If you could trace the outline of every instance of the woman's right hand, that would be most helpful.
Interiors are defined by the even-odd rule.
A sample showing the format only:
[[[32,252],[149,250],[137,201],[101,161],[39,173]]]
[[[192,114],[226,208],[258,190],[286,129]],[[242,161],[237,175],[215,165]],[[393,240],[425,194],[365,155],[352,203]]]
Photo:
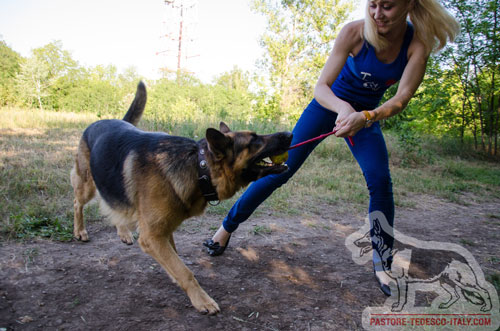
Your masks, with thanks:
[[[354,108],[348,103],[347,102],[343,102],[342,106],[337,109],[336,108],[337,115],[338,113],[337,118],[335,124],[336,124],[335,129],[340,131],[345,124],[346,120],[350,115],[351,114],[355,112]]]

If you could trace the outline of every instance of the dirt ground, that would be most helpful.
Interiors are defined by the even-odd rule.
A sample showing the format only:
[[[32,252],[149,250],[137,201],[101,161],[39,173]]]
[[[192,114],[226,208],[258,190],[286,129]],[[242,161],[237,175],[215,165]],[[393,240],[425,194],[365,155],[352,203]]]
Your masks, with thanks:
[[[364,224],[364,214],[335,214],[335,206],[319,206],[315,216],[282,218],[278,215],[267,214],[250,219],[236,231],[224,255],[210,258],[202,248],[201,242],[212,234],[220,219],[207,215],[186,221],[174,235],[180,257],[193,272],[201,285],[218,303],[222,312],[215,316],[201,315],[195,311],[186,295],[171,280],[152,258],[142,252],[137,244],[130,246],[121,243],[113,228],[98,220],[87,222],[91,241],[85,244],[77,241],[65,243],[41,240],[23,243],[0,242],[0,330],[270,330],[361,330],[362,311],[368,306],[382,306],[386,299],[377,287],[369,264],[362,266],[354,264],[344,239]],[[400,232],[421,240],[449,242],[461,245],[471,252],[486,276],[500,273],[500,201],[481,202],[472,200],[465,206],[427,196],[414,196],[415,207],[397,209],[396,227]],[[272,231],[256,231],[264,226]]]

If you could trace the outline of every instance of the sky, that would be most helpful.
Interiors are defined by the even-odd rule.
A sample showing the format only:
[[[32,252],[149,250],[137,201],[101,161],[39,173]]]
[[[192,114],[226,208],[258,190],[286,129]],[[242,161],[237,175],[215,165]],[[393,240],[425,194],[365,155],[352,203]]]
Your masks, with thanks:
[[[60,40],[64,50],[68,50],[79,64],[87,67],[113,64],[121,71],[128,67],[134,67],[140,75],[150,78],[159,78],[159,68],[175,69],[177,65],[177,42],[166,36],[179,30],[179,24],[175,20],[171,6],[167,5],[164,0],[38,0],[0,0],[0,39],[5,41],[8,46],[25,57],[30,56],[31,50],[45,45],[53,41]],[[236,66],[244,70],[253,71],[257,60],[264,54],[259,44],[259,37],[265,30],[265,17],[250,11],[250,0],[183,0],[185,4],[184,15],[185,19],[183,44],[188,48],[181,52],[189,57],[182,57],[182,66],[205,82],[210,82],[214,77],[230,70]],[[188,2],[196,2],[197,6],[188,6]],[[353,16],[361,17],[358,10]]]

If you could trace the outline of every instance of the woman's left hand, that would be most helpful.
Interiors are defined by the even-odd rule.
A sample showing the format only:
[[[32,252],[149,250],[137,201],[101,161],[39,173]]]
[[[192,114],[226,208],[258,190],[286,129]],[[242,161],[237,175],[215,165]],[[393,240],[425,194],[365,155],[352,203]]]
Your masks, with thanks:
[[[361,112],[355,112],[350,114],[347,118],[337,122],[334,130],[338,130],[337,131],[334,136],[340,137],[344,137],[353,136],[360,130],[365,127],[366,120],[365,115]]]

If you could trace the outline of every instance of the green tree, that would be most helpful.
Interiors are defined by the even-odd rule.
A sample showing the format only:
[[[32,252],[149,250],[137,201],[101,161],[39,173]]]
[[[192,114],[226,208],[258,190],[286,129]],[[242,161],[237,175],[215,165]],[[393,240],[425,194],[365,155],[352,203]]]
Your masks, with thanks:
[[[332,47],[332,43],[340,29],[341,25],[345,22],[355,5],[356,1],[326,0],[253,0],[252,7],[254,11],[265,16],[267,20],[267,30],[261,37],[261,45],[266,50],[266,55],[259,65],[266,73],[271,93],[264,93],[270,96],[263,100],[259,100],[259,105],[270,104],[269,110],[276,114],[272,117],[297,117],[303,109],[305,103],[311,98],[314,85]]]
[[[130,103],[133,98],[133,93],[135,90],[135,86],[128,86],[131,84],[128,79],[119,75],[116,67],[111,65],[105,66],[99,65],[89,69],[81,69],[72,76],[71,82],[63,92],[59,91],[58,96],[58,101],[61,108],[68,109],[74,111],[83,111],[94,112],[99,115],[110,114],[122,115]]]
[[[42,47],[34,49],[32,52],[34,57],[45,63],[49,71],[49,76],[52,78],[58,78],[68,74],[72,70],[76,69],[78,66],[77,62],[73,60],[69,51],[63,49],[62,41],[54,41]]]
[[[78,63],[72,59],[70,53],[62,48],[62,43],[58,40],[41,47],[33,50],[32,55],[21,64],[20,71],[16,77],[19,93],[25,104],[32,106],[36,105],[41,109],[43,109],[44,104],[48,105],[52,108],[57,108],[57,92],[67,89],[68,75],[75,73],[78,69]]]
[[[230,72],[227,72],[220,75],[215,79],[215,85],[223,86],[227,88],[245,92],[249,90],[250,85],[250,81],[248,72],[245,72],[235,66]]]
[[[19,95],[26,105],[33,106],[37,104],[40,109],[43,109],[42,98],[48,96],[48,88],[52,83],[49,77],[49,68],[44,62],[35,56],[33,56],[22,62],[20,71],[16,78],[17,78],[17,86]]]
[[[476,147],[493,154],[497,153],[498,148],[500,89],[500,73],[499,26],[498,17],[500,0],[445,0],[444,4],[452,12],[461,24],[461,32],[455,42],[450,44],[441,52],[430,57],[424,79],[405,111],[386,121],[386,125],[404,132],[410,130],[423,133],[440,134],[450,134],[460,138],[463,144],[468,137],[472,137]],[[395,93],[395,86],[384,95],[385,99],[389,98]]]
[[[18,73],[20,69],[21,56],[16,52],[9,47],[3,40],[0,40],[0,107],[15,102],[15,78]]]
[[[498,143],[500,108],[500,45],[499,41],[500,31],[499,13],[500,7],[500,0],[446,0],[445,4],[454,12],[461,24],[462,30],[461,34],[457,40],[457,46],[449,48],[450,58],[449,65],[461,83],[462,90],[463,126],[474,135],[475,145],[492,154],[496,154],[498,149]]]

